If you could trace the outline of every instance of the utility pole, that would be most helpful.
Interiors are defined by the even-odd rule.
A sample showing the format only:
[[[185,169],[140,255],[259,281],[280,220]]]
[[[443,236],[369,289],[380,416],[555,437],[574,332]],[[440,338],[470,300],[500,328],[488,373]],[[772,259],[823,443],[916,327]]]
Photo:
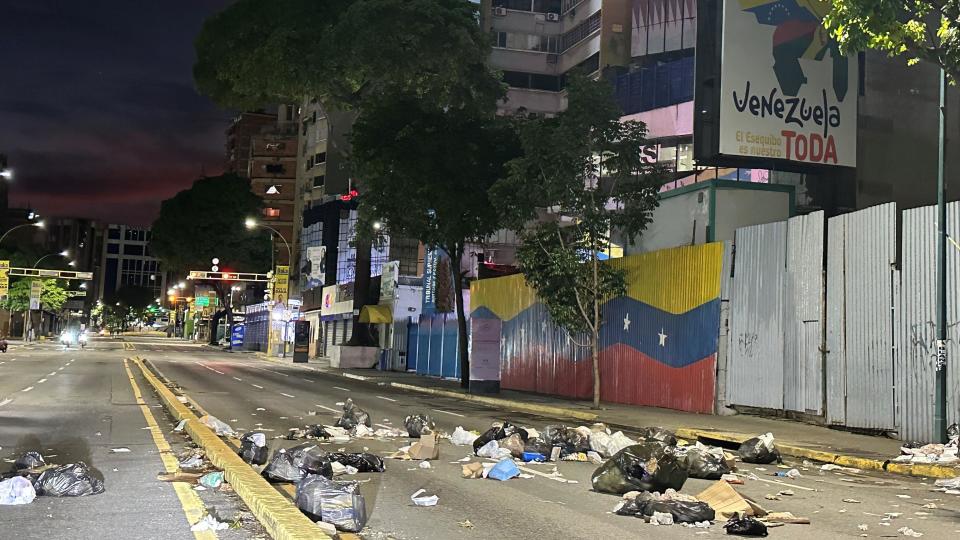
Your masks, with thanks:
[[[937,241],[936,274],[937,295],[936,306],[936,378],[934,426],[936,435],[943,442],[947,442],[947,355],[946,348],[947,330],[946,251],[947,234],[946,227],[945,157],[946,103],[946,71],[941,67],[939,77],[939,120],[938,153],[937,204]]]

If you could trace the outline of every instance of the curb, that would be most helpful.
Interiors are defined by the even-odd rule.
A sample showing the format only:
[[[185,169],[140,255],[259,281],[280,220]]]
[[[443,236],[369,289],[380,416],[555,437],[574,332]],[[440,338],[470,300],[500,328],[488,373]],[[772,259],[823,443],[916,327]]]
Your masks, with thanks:
[[[187,408],[177,400],[173,393],[146,368],[138,356],[131,360],[138,366],[147,380],[158,394],[168,412],[178,420],[186,420],[185,430],[204,451],[213,464],[224,471],[225,478],[274,540],[305,540],[329,537],[245,462],[222,440],[208,428]]]
[[[783,455],[808,459],[815,461],[868,470],[917,477],[945,479],[954,478],[960,475],[960,470],[954,467],[932,464],[920,464],[902,463],[852,456],[785,444],[777,443],[777,447]],[[674,431],[678,437],[691,440],[714,440],[740,444],[753,436],[735,433],[689,428],[681,428]]]

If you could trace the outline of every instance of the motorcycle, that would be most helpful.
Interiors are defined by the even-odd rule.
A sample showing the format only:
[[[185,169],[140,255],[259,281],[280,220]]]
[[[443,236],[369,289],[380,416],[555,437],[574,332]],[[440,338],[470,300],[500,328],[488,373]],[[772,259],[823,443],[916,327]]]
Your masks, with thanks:
[[[8,344],[8,342],[4,339],[0,339],[0,352],[5,353],[7,352]]]
[[[88,333],[85,331],[79,334],[78,338],[78,342],[81,349],[85,348],[86,345],[88,341]]]

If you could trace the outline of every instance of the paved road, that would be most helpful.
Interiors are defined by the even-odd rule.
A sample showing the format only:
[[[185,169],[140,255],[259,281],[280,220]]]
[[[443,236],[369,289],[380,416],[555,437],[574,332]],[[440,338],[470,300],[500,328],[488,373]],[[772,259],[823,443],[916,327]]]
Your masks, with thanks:
[[[440,429],[450,432],[459,425],[482,432],[493,420],[505,418],[540,429],[555,420],[507,413],[451,399],[430,397],[324,373],[309,365],[282,365],[247,354],[230,354],[159,338],[129,340],[133,344],[102,343],[76,354],[50,350],[12,351],[0,359],[0,400],[14,399],[0,409],[0,456],[15,455],[11,448],[36,446],[31,437],[39,437],[41,446],[88,459],[107,477],[108,493],[100,498],[40,501],[26,508],[0,508],[0,514],[33,537],[34,522],[42,521],[36,538],[82,538],[99,523],[120,524],[126,520],[128,530],[115,530],[116,538],[187,538],[186,521],[172,488],[153,479],[160,467],[155,448],[131,394],[121,358],[135,354],[147,359],[166,377],[174,381],[205,410],[241,430],[260,429],[279,438],[290,428],[318,422],[333,423],[340,402],[350,397],[370,413],[375,424],[401,427],[406,414],[425,412],[434,416]],[[719,523],[704,531],[679,526],[657,527],[610,513],[619,498],[590,491],[591,464],[561,462],[557,467],[569,484],[538,476],[505,482],[461,479],[459,459],[469,455],[469,449],[442,442],[441,458],[422,470],[413,462],[387,461],[387,472],[359,474],[370,517],[364,538],[428,539],[505,537],[539,540],[556,536],[579,538],[693,538],[726,536]],[[787,511],[812,519],[812,525],[789,525],[771,530],[771,537],[790,539],[898,536],[897,529],[907,526],[931,538],[954,538],[960,529],[960,498],[931,491],[933,482],[883,475],[840,475],[798,465],[805,476],[791,483],[794,494],[771,502],[763,497],[789,487],[753,480],[738,489],[772,511]],[[362,439],[327,447],[384,454],[410,443],[405,438],[392,440]],[[439,505],[427,508],[414,507],[408,497],[422,487],[439,496]],[[707,481],[689,480],[682,491],[695,495],[711,483]],[[768,480],[775,468],[748,466],[744,469]],[[112,446],[131,447],[131,454],[109,454]],[[271,449],[297,443],[274,438]],[[531,465],[529,469],[548,473],[554,465]],[[138,377],[148,404],[156,400]],[[171,424],[156,407],[152,409],[166,428]],[[901,514],[884,521],[886,512]],[[248,529],[234,534],[253,535]],[[59,375],[47,375],[63,366]]]
[[[120,342],[100,341],[84,350],[64,350],[52,343],[13,347],[8,353],[0,355],[0,455],[3,459],[0,469],[5,471],[16,457],[29,450],[38,450],[52,463],[86,462],[104,480],[106,491],[101,495],[78,498],[38,497],[32,504],[23,506],[0,506],[0,538],[51,539],[194,539],[185,510],[171,484],[158,482],[155,477],[163,468],[158,448],[141,407],[137,403],[131,382],[123,363],[123,347]],[[161,437],[168,438],[175,452],[182,449],[184,440],[170,435],[172,425],[142,377],[135,377],[149,412],[159,424]],[[235,517],[240,509],[235,496],[209,491],[199,493],[208,510],[225,519]],[[231,539],[263,537],[258,526],[249,515],[252,527],[221,532],[218,537]],[[129,452],[114,453],[118,448],[127,448]]]
[[[442,442],[441,457],[429,470],[418,469],[415,462],[388,461],[385,474],[360,474],[370,514],[369,529],[363,535],[370,538],[423,539],[465,537],[505,537],[539,539],[555,536],[583,538],[621,537],[682,538],[725,535],[719,524],[703,531],[678,526],[655,528],[636,519],[610,514],[618,497],[590,491],[590,478],[594,465],[562,462],[557,466],[563,477],[578,483],[562,483],[539,476],[503,482],[461,479],[459,459],[469,455],[468,449]],[[162,350],[162,343],[138,343],[137,349],[155,348],[154,352],[138,352],[201,404],[204,409],[241,430],[264,429],[278,437],[291,428],[321,420],[334,421],[339,404],[349,397],[370,413],[375,424],[401,426],[406,414],[430,413],[440,429],[450,432],[459,425],[482,432],[492,421],[506,417],[516,423],[541,429],[555,420],[499,411],[456,400],[400,391],[368,382],[351,380],[322,372],[310,366],[280,365],[249,354],[231,354],[208,350]],[[811,464],[795,484],[793,496],[783,495],[780,501],[764,500],[764,496],[790,487],[751,480],[739,490],[773,511],[787,511],[812,519],[813,525],[789,525],[771,531],[772,536],[784,538],[821,538],[897,536],[899,527],[908,526],[930,538],[954,537],[960,528],[960,498],[930,491],[933,483],[892,476],[822,474]],[[337,446],[352,451],[390,452],[409,443],[407,439],[391,440],[364,439]],[[422,487],[439,496],[440,505],[430,508],[413,507],[408,497]],[[711,482],[691,479],[682,491],[695,494],[709,486]],[[748,465],[746,469],[768,479],[775,468],[760,470]],[[272,448],[297,444],[279,439],[271,441]],[[531,469],[548,472],[554,465],[532,465]],[[898,518],[882,520],[886,512],[900,513]],[[466,529],[460,524],[468,519],[474,528]],[[923,508],[932,502],[937,508]],[[867,524],[866,532],[857,526]]]

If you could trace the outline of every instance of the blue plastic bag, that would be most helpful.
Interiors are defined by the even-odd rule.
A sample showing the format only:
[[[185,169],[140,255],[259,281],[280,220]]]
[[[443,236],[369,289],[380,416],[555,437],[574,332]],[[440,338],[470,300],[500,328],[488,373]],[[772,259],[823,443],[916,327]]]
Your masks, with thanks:
[[[545,455],[541,453],[537,452],[528,452],[524,451],[522,455],[523,462],[546,462],[547,460]]]
[[[504,481],[519,476],[520,470],[512,459],[504,459],[496,464],[488,473],[488,478],[492,478],[497,480]]]

